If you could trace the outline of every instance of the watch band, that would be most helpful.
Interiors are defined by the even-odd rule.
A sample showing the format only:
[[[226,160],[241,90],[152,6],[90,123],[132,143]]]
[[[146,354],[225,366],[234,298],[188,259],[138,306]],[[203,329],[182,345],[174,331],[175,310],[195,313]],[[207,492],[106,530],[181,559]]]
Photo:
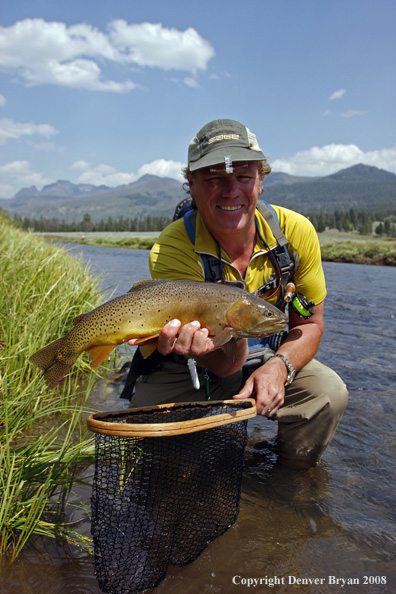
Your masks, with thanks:
[[[294,379],[296,372],[294,367],[290,361],[283,355],[279,353],[277,353],[273,355],[269,358],[277,357],[281,359],[285,364],[288,370],[288,373],[285,385],[286,386],[290,385]]]

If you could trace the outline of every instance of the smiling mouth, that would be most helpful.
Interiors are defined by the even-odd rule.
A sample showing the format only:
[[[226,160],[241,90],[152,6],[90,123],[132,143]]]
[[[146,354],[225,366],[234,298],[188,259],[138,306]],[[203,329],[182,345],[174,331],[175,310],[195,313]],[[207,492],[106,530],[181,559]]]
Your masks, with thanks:
[[[222,209],[220,210],[230,211],[234,211],[242,209],[243,207],[242,205],[230,206],[226,206],[218,205],[218,208]]]

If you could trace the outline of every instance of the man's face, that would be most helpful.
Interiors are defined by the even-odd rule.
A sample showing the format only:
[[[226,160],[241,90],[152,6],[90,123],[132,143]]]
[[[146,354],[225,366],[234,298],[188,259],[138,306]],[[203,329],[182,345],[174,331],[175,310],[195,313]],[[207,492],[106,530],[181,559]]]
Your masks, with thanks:
[[[233,173],[227,173],[223,165],[218,165],[197,170],[194,174],[193,180],[190,184],[190,192],[206,225],[214,237],[222,236],[226,233],[245,230],[246,232],[254,226],[254,215],[259,194],[261,193],[261,181],[259,177],[257,161],[233,163]]]

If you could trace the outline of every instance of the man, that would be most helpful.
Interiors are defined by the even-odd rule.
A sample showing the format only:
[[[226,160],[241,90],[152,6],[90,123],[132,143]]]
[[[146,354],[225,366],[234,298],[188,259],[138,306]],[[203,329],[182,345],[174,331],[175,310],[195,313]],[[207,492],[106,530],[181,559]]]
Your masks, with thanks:
[[[243,367],[248,357],[248,341],[244,339],[237,341],[235,357],[231,359],[222,349],[215,349],[206,329],[196,321],[182,326],[178,320],[173,320],[163,327],[158,343],[157,364],[150,372],[143,371],[142,381],[137,381],[132,406],[144,406],[165,402],[203,400],[209,390],[211,399],[255,397],[258,414],[278,421],[278,460],[293,467],[308,467],[316,464],[332,437],[346,406],[348,395],[345,385],[335,372],[315,360],[323,332],[323,312],[326,290],[319,245],[314,228],[306,218],[292,211],[275,206],[274,211],[282,231],[288,241],[288,250],[295,266],[292,279],[298,291],[315,304],[313,315],[303,320],[294,309],[289,308],[289,331],[275,352],[267,350],[263,362],[241,384]],[[256,207],[262,190],[262,181],[271,170],[254,134],[238,122],[231,120],[215,120],[202,128],[190,143],[187,166],[185,173],[197,211],[194,242],[190,239],[183,217],[175,221],[164,230],[150,253],[150,269],[153,278],[205,281],[204,259],[208,253],[220,262],[224,282],[238,281],[250,292],[256,292],[272,303],[282,303],[282,286],[278,264],[274,259],[276,240],[266,219]],[[198,393],[193,389],[186,361],[191,355],[195,358],[202,386]]]

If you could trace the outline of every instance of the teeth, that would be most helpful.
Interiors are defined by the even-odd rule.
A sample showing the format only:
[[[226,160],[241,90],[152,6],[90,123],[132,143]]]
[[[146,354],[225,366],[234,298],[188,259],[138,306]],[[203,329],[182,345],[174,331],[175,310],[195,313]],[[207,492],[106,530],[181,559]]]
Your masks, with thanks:
[[[240,205],[236,206],[220,206],[221,209],[224,210],[232,211],[237,210],[243,207]]]

